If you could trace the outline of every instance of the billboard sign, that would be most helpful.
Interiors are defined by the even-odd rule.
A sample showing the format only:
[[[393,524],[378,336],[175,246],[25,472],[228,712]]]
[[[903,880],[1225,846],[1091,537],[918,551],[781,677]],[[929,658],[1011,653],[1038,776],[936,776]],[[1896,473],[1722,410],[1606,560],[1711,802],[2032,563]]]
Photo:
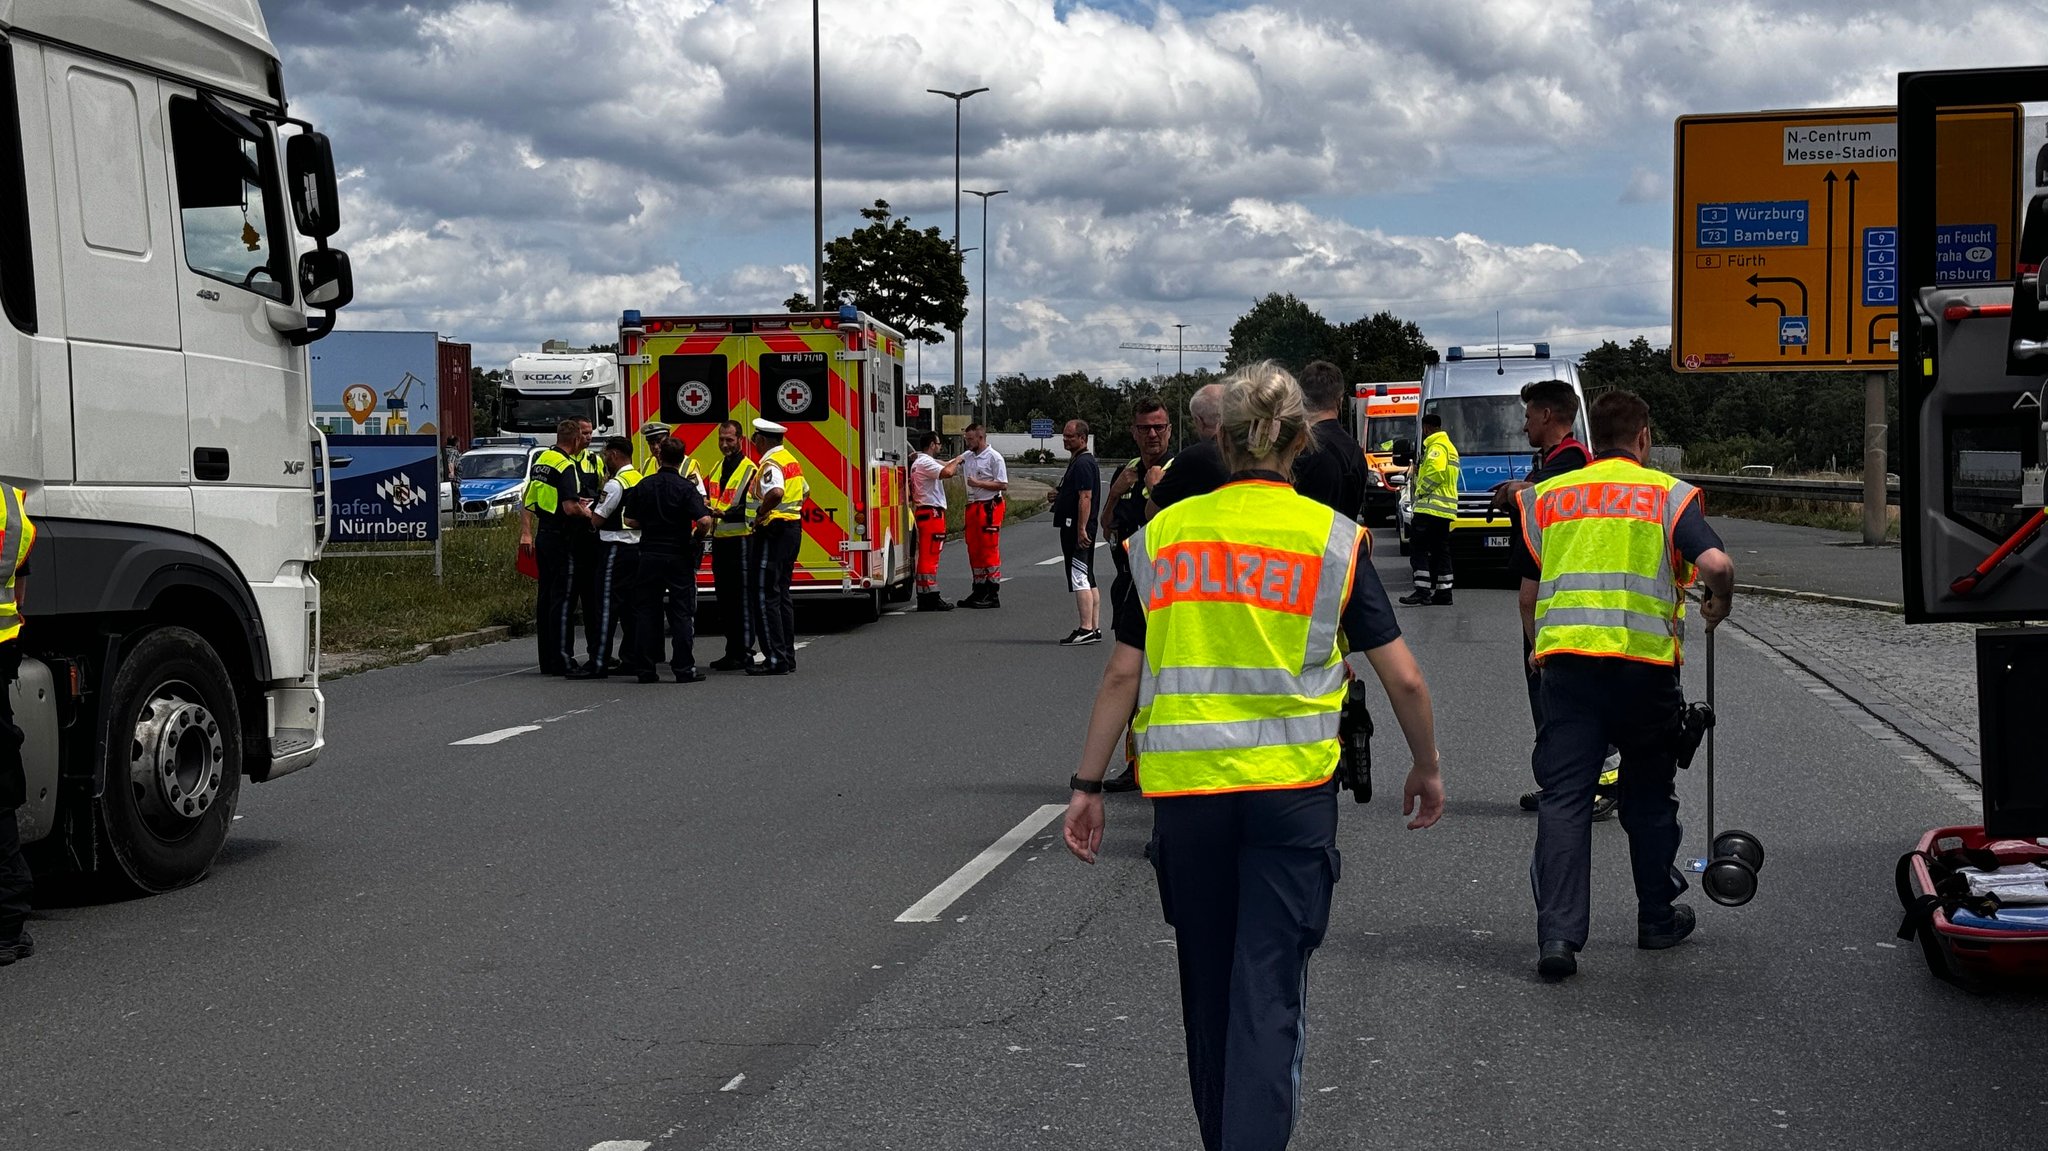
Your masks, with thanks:
[[[310,348],[314,422],[332,436],[444,436],[439,405],[440,356],[438,336],[434,332],[334,331]]]
[[[417,543],[434,541],[440,532],[439,489],[442,473],[439,437],[432,435],[330,435],[328,452],[335,465],[332,478],[331,543]]]
[[[1864,108],[1680,117],[1677,122],[1672,361],[1680,371],[1887,370],[1896,366],[1899,292],[1897,207],[1899,132],[1895,108]],[[1973,173],[1970,179],[1945,182],[1937,243],[1941,283],[1993,282],[2011,277],[2019,210],[2013,197],[2021,131],[2018,106],[1949,113],[1942,118],[1939,168]]]

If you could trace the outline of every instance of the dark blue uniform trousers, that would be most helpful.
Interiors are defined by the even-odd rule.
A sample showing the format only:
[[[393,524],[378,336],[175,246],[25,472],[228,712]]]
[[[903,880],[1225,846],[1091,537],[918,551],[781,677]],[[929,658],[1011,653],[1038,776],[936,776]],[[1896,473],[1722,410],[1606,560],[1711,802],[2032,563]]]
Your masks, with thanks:
[[[637,671],[640,646],[636,639],[638,608],[638,545],[599,540],[600,557],[597,580],[599,590],[597,624],[600,636],[599,665],[608,670]],[[614,660],[613,635],[619,634],[618,658]]]
[[[576,579],[576,553],[565,531],[543,527],[534,536],[538,583],[536,606],[536,631],[540,669],[543,674],[560,675],[575,667],[572,615],[573,596]]]
[[[1204,1147],[1211,1151],[1275,1151],[1286,1146],[1298,1115],[1309,957],[1324,937],[1340,860],[1334,841],[1337,817],[1334,783],[1312,788],[1156,799],[1153,856],[1165,917],[1176,933],[1190,1084]]]
[[[1671,744],[1671,725],[1684,703],[1677,669],[1617,658],[1553,655],[1544,662],[1540,676],[1541,722],[1535,756],[1536,783],[1541,787],[1536,844],[1531,869],[1539,942],[1558,940],[1583,949],[1589,930],[1592,805],[1597,781],[1610,745],[1621,754],[1618,795],[1620,821],[1628,837],[1640,925],[1661,929],[1671,923],[1671,901],[1686,889],[1686,881],[1673,865],[1682,836],[1675,790],[1676,756]]]

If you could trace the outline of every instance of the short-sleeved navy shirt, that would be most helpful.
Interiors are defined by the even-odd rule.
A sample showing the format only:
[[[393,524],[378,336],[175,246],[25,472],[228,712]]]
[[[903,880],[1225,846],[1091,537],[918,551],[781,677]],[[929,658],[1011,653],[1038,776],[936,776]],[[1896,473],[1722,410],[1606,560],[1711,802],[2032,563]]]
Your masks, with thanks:
[[[1370,557],[1369,533],[1361,531],[1356,556],[1356,570],[1351,591],[1342,610],[1341,627],[1351,652],[1367,652],[1383,646],[1401,637],[1399,621]],[[1117,642],[1143,650],[1145,644],[1147,612],[1140,610],[1118,611],[1114,629]],[[1273,472],[1245,472],[1232,479],[1256,478],[1285,482],[1285,477]]]
[[[1314,450],[1301,453],[1295,460],[1292,479],[1298,493],[1332,508],[1348,519],[1357,520],[1362,507],[1366,485],[1363,453],[1360,445],[1337,419],[1330,419],[1311,424],[1310,431],[1314,439]]]
[[[1085,450],[1075,454],[1069,462],[1056,495],[1053,509],[1055,517],[1063,521],[1072,520],[1079,516],[1080,494],[1085,492],[1091,495],[1091,515],[1099,511],[1099,469],[1095,456]]]
[[[1718,534],[1706,521],[1703,498],[1693,500],[1683,512],[1673,534],[1674,544],[1688,563],[1693,563],[1708,550],[1722,549],[1724,545]],[[1541,564],[1529,551],[1524,534],[1518,531],[1514,538],[1514,555],[1511,562],[1511,571],[1518,577],[1530,580],[1541,580]],[[1595,458],[1604,459],[1628,456],[1625,452],[1604,452]]]
[[[1201,440],[1180,451],[1173,459],[1158,485],[1154,487],[1149,498],[1153,504],[1162,509],[1182,500],[1213,491],[1229,481],[1230,473],[1223,460],[1219,446],[1212,440]]]

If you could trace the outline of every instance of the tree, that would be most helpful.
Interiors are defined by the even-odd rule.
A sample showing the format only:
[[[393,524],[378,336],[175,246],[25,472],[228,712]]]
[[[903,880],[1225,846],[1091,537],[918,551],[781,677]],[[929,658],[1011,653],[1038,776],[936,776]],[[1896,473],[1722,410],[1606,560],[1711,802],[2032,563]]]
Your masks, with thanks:
[[[1272,293],[1257,302],[1232,325],[1226,370],[1268,359],[1274,360],[1297,375],[1309,362],[1320,359],[1343,360],[1339,333],[1322,315],[1291,294]]]
[[[1351,382],[1383,382],[1419,380],[1432,350],[1418,326],[1383,310],[1336,329],[1338,340],[1335,361]]]
[[[907,217],[892,218],[888,202],[880,199],[860,213],[870,224],[826,244],[824,266],[825,296],[834,308],[847,303],[924,343],[940,342],[945,331],[964,324],[968,286],[958,254],[936,226],[920,231],[911,228]],[[799,292],[784,303],[791,312],[817,311],[806,293]]]

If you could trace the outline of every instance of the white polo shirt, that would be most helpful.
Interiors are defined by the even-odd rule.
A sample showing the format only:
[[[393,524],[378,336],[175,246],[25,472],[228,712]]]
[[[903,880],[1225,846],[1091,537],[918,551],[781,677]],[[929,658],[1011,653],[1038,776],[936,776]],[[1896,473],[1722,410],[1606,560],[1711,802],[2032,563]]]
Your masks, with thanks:
[[[624,485],[615,476],[606,482],[599,501],[592,512],[600,520],[607,518],[622,504],[625,493]],[[600,541],[634,545],[640,542],[640,530],[624,528],[622,523],[620,530],[600,530],[598,534]]]
[[[947,499],[943,481],[944,464],[928,454],[919,451],[911,464],[911,482],[914,507],[933,507],[944,510],[947,506]]]
[[[1007,483],[1007,468],[1005,459],[992,447],[986,447],[980,451],[968,453],[962,469],[968,479],[989,482]],[[968,486],[968,498],[970,502],[986,502],[1002,497],[1004,492],[975,487],[971,482]]]

